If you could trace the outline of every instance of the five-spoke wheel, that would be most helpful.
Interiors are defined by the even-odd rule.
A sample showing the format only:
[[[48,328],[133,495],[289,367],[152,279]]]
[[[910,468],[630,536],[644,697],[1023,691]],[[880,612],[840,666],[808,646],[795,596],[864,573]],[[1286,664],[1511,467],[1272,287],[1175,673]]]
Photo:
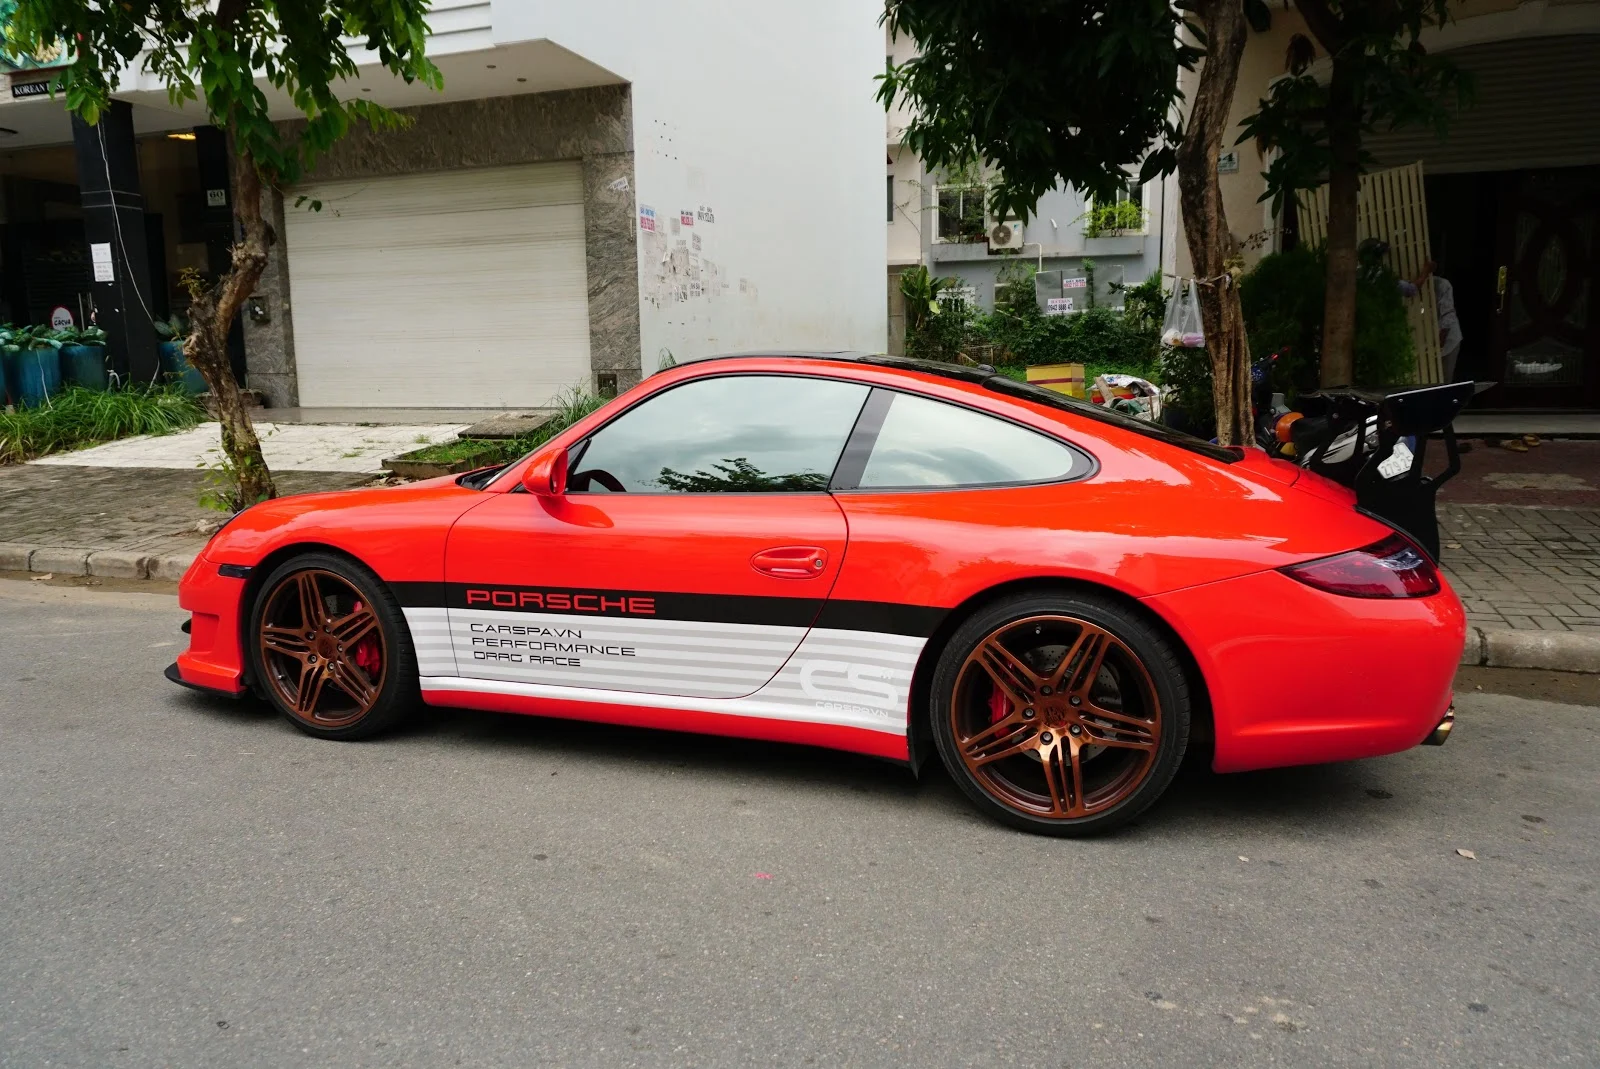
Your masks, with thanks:
[[[953,636],[936,671],[932,712],[936,742],[956,781],[987,810],[1015,825],[1062,835],[1103,830],[1133,817],[1164,790],[1182,756],[1188,733],[1188,699],[1184,676],[1167,640],[1136,614],[1110,600],[1064,595],[1009,598],[978,612]]]
[[[252,619],[256,681],[268,698],[295,724],[312,733],[328,737],[351,738],[370,734],[394,721],[416,683],[414,669],[409,681],[404,678],[400,662],[413,660],[408,635],[386,588],[364,568],[341,558],[307,555],[282,564],[262,583]]]

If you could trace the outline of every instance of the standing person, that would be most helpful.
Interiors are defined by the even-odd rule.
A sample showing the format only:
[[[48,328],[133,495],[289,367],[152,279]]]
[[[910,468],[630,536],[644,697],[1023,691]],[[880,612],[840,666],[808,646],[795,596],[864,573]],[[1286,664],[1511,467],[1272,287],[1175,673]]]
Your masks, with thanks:
[[[1424,283],[1431,279],[1434,291],[1439,328],[1440,356],[1443,382],[1449,383],[1455,381],[1455,371],[1463,340],[1463,335],[1454,299],[1453,288],[1450,282],[1436,274],[1436,263],[1430,260],[1424,265],[1422,273],[1415,281],[1400,280],[1401,293],[1407,297],[1415,297]]]

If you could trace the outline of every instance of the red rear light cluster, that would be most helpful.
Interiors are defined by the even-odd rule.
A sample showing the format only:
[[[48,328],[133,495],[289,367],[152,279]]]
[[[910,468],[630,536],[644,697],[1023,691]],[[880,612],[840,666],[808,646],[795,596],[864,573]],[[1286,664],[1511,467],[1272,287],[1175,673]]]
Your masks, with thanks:
[[[1430,596],[1439,592],[1441,585],[1437,568],[1417,546],[1400,534],[1395,534],[1364,548],[1283,568],[1283,573],[1307,585],[1338,595],[1365,598],[1409,598]]]

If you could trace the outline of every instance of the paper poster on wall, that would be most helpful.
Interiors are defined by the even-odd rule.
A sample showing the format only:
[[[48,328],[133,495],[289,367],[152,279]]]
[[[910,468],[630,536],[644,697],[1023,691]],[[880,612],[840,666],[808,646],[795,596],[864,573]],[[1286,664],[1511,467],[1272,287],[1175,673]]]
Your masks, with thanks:
[[[111,247],[110,243],[91,243],[90,247],[94,282],[114,282],[114,274]]]
[[[697,253],[701,251],[702,247],[702,240],[699,234],[692,235],[692,249]]]
[[[1071,314],[1075,311],[1075,299],[1070,297],[1048,298],[1045,315],[1055,316]]]
[[[681,225],[684,227],[693,227],[695,220],[695,213],[688,210],[682,210],[680,213]]]
[[[1062,290],[1077,289],[1083,289],[1087,288],[1087,277],[1064,277],[1062,280]]]
[[[640,205],[639,210],[639,226],[642,231],[652,232],[656,232],[656,214],[653,208],[645,205]]]
[[[708,205],[700,205],[694,215],[702,222],[709,223],[715,223],[713,210]]]

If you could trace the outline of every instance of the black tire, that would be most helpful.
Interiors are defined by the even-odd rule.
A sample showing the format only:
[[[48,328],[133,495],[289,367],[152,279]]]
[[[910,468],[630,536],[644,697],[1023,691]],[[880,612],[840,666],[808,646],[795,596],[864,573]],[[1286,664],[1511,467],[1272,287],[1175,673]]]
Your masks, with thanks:
[[[932,734],[944,765],[963,792],[988,816],[1024,831],[1055,836],[1084,836],[1108,831],[1135,818],[1167,790],[1185,754],[1190,731],[1191,695],[1180,657],[1171,640],[1134,610],[1103,594],[1062,590],[1004,597],[977,609],[951,636],[933,672],[929,709]]]
[[[384,582],[366,566],[347,557],[312,551],[276,565],[258,589],[243,639],[257,691],[297,728],[315,737],[336,740],[359,740],[389,730],[411,715],[420,705],[419,679],[413,642],[399,604]],[[299,630],[265,618],[269,610],[279,615],[289,607],[281,598],[294,598],[309,575],[312,589],[319,592],[329,626],[348,620],[367,626],[355,618],[364,606],[376,620],[357,640],[379,650],[380,671],[376,679],[367,667],[359,678],[343,674],[354,665],[340,644],[336,671],[326,656],[320,658],[325,678],[310,702],[311,716],[304,715],[289,698],[288,676],[298,660],[301,673],[308,669],[303,658],[319,662],[318,643],[329,644],[321,629],[301,632],[307,640],[301,653],[282,648],[280,633]],[[320,707],[334,704],[341,694],[348,698],[347,708],[334,710],[324,717]],[[263,627],[272,626],[271,648],[263,635]],[[360,678],[371,688],[362,700]],[[337,609],[356,610],[336,616]],[[289,641],[297,643],[299,636],[290,634]]]

